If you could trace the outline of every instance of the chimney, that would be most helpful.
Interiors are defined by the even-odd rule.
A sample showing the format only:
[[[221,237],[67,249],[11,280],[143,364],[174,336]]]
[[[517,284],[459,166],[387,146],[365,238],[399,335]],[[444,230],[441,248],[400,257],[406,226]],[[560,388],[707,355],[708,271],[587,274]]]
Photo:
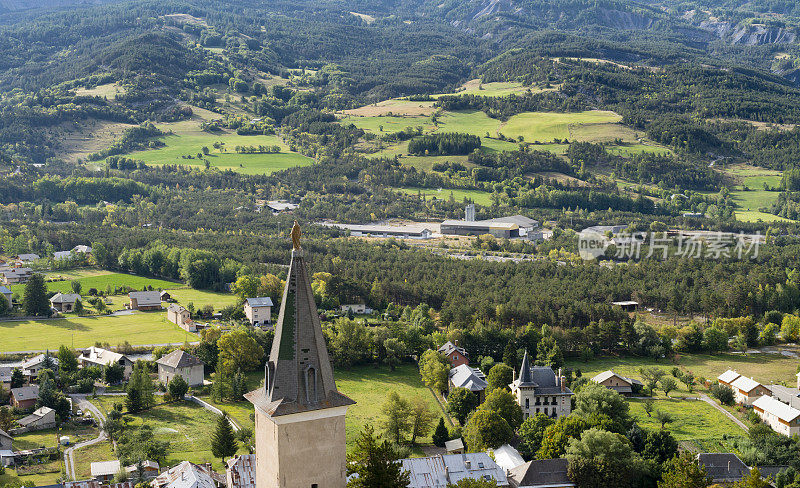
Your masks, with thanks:
[[[560,378],[560,384],[562,393],[565,392],[565,378],[566,377],[562,376]]]
[[[454,339],[454,343],[455,347],[458,347],[459,343],[460,342],[456,339],[455,341]]]
[[[730,461],[729,459],[727,466],[727,471],[730,472]]]

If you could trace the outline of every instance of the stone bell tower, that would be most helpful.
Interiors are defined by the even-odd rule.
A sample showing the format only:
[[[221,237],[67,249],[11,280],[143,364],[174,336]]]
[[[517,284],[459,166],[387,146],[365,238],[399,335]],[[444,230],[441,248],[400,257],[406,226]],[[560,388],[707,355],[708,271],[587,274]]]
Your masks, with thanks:
[[[311,286],[311,282],[299,242],[300,230],[296,221],[291,234],[294,247],[270,356],[266,366],[264,387],[248,393],[246,397],[255,407],[256,473],[256,488],[344,488],[346,484],[346,455],[345,416],[347,407],[355,402],[337,390]]]

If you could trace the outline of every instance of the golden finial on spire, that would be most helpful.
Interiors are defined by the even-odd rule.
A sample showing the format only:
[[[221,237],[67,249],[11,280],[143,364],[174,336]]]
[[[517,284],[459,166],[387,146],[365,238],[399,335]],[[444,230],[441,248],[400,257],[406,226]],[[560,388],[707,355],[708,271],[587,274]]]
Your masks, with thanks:
[[[290,234],[293,244],[293,249],[298,250],[301,248],[300,243],[300,238],[302,234],[300,227],[297,221],[295,221]]]

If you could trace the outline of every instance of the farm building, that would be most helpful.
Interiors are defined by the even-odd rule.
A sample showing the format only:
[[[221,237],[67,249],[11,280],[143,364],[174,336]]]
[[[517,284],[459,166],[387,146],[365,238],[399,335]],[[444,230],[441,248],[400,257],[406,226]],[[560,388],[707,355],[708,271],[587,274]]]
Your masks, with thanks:
[[[625,377],[613,372],[612,370],[607,370],[609,371],[602,372],[592,378],[592,381],[598,384],[624,395],[631,395],[636,392],[641,391],[643,385],[641,381]]]
[[[527,352],[523,358],[519,375],[510,386],[512,393],[516,397],[526,419],[538,413],[543,413],[553,418],[569,415],[571,411],[571,398],[573,393],[565,384],[565,378],[559,369],[558,376],[549,366],[538,366],[530,367]]]
[[[455,388],[465,388],[473,392],[479,399],[482,404],[485,396],[485,391],[488,386],[484,373],[479,368],[472,368],[466,364],[462,364],[449,370],[448,381],[448,392]]]
[[[270,201],[265,204],[275,216],[282,213],[288,213],[298,208],[299,205],[295,204],[285,201]]]
[[[800,434],[800,410],[797,409],[772,397],[764,395],[757,399],[752,404],[753,408],[757,415],[775,431],[786,436],[792,436]]]
[[[623,310],[627,312],[635,312],[639,306],[639,302],[631,300],[627,300],[625,301],[618,301],[612,302],[612,306],[619,306]]]
[[[453,220],[446,220],[440,224],[440,230],[443,235],[475,236],[489,234],[499,238],[512,238],[520,236],[520,229],[518,225],[514,223],[505,222],[479,221]]]
[[[16,408],[23,410],[30,409],[34,407],[39,397],[39,385],[30,385],[25,387],[13,388],[10,391],[10,404]]]
[[[93,346],[83,352],[78,359],[79,363],[82,367],[91,366],[98,366],[102,367],[114,364],[119,364],[123,366],[124,370],[124,379],[128,379],[132,373],[133,367],[133,362],[125,355]]]
[[[509,478],[510,486],[514,488],[572,488],[576,486],[570,479],[567,472],[568,462],[566,458],[552,459],[534,460],[516,467],[509,471]]]
[[[159,380],[165,385],[177,375],[181,375],[190,386],[195,386],[202,385],[204,380],[204,363],[196,357],[182,350],[178,349],[168,354],[156,361],[158,366]]]
[[[130,299],[129,308],[132,310],[148,311],[161,309],[161,299],[159,291],[138,291],[129,293],[129,301]]]
[[[172,300],[171,294],[168,291],[164,290],[165,291],[161,291],[160,294],[161,301],[166,302],[168,302]]]
[[[180,305],[176,304],[172,304],[167,307],[167,319],[189,332],[197,332],[197,327],[195,323],[191,318],[191,313],[187,309]]]
[[[733,390],[736,403],[743,405],[751,405],[757,399],[764,395],[769,395],[771,394],[770,390],[751,378],[740,376],[730,384]]]
[[[256,456],[253,454],[247,454],[245,455],[239,455],[227,461],[227,467],[226,471],[227,479],[227,488],[256,488],[255,471]]]
[[[21,254],[17,256],[17,260],[22,263],[26,263],[36,261],[40,259],[39,255],[32,253],[28,253],[30,254]]]
[[[72,258],[72,252],[70,251],[55,251],[54,254],[53,259],[56,260],[68,260]]]
[[[457,367],[463,364],[469,365],[469,356],[466,350],[458,346],[458,341],[452,342],[448,341],[439,348],[438,352],[446,356],[450,362],[452,367]]]
[[[56,415],[55,410],[47,407],[41,407],[29,415],[19,420],[18,423],[20,426],[19,433],[42,430],[56,427]]]
[[[409,473],[410,477],[409,488],[438,488],[457,483],[461,480],[469,478],[496,482],[498,487],[509,486],[508,480],[505,471],[496,464],[486,452],[449,455],[440,455],[428,457],[404,459],[401,461],[403,470]]]
[[[80,300],[80,295],[75,293],[59,293],[50,298],[51,307],[60,312],[74,312],[76,303]]]
[[[92,478],[102,483],[107,483],[113,480],[113,479],[121,470],[121,465],[119,460],[111,460],[107,461],[102,461],[92,462],[90,466]]]
[[[244,305],[244,313],[251,325],[256,326],[271,325],[271,309],[274,305],[270,297],[256,297],[246,299]]]
[[[350,231],[350,236],[361,237],[394,238],[409,239],[430,239],[434,233],[428,228],[417,226],[399,226],[377,225],[359,225],[339,224],[335,226]]]

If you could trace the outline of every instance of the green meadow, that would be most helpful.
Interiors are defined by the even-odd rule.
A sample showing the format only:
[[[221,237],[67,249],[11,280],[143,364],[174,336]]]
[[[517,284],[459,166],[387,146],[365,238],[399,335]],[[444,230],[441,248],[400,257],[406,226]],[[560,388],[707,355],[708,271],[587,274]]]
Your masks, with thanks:
[[[561,139],[572,139],[571,126],[582,124],[599,124],[599,126],[593,127],[591,133],[583,136],[587,139],[591,139],[591,134],[600,132],[607,123],[616,125],[622,120],[618,114],[608,111],[593,110],[584,112],[565,113],[547,112],[527,112],[513,116],[503,125],[501,130],[506,136],[514,138],[524,137],[524,140],[529,142],[538,141],[544,142],[551,141],[556,138]]]
[[[72,293],[72,281],[80,281],[82,289],[81,293],[85,295],[91,287],[103,292],[110,286],[112,288],[126,286],[140,290],[147,286],[151,286],[155,289],[162,289],[186,286],[181,283],[177,283],[169,281],[122,273],[117,273],[101,270],[86,269],[80,270],[51,272],[45,274],[45,280],[59,280],[46,282],[49,291],[67,293]],[[22,296],[25,286],[24,284],[10,286],[11,291]]]
[[[165,147],[157,149],[139,151],[128,154],[127,157],[143,161],[148,164],[156,165],[171,164],[197,166],[204,166],[204,159],[209,161],[210,166],[237,171],[248,174],[268,174],[297,166],[311,165],[313,160],[300,154],[289,151],[289,147],[276,136],[268,135],[241,136],[229,133],[216,134],[199,132],[195,134],[180,134],[164,136]],[[274,154],[240,154],[235,151],[235,146],[259,146],[257,145],[280,146],[282,152]],[[204,146],[210,150],[210,154],[197,158]],[[213,148],[214,142],[225,143],[218,149]]]
[[[629,402],[631,415],[636,417],[638,423],[641,427],[653,430],[659,430],[662,426],[653,415],[656,410],[669,414],[674,419],[664,427],[674,436],[677,441],[720,438],[724,436],[744,436],[745,432],[724,414],[705,402],[696,400],[661,399],[654,401],[654,411],[649,417],[644,409],[644,401],[632,399]]]
[[[442,189],[440,191],[428,189],[408,188],[396,188],[396,190],[410,195],[421,195],[429,199],[434,198],[442,200],[447,200],[452,196],[456,202],[464,201],[465,198],[471,200],[475,203],[486,206],[491,204],[491,193],[476,190]]]
[[[422,127],[426,133],[434,128],[429,117],[425,116],[404,116],[400,115],[358,116],[348,115],[340,119],[340,123],[345,126],[352,124],[363,130],[378,134],[398,132],[403,130],[408,127]]]
[[[71,347],[82,348],[91,346],[98,342],[116,345],[127,341],[133,345],[172,343],[197,340],[197,336],[184,330],[167,320],[165,312],[134,312],[130,315],[108,316],[93,316],[79,317],[71,315],[62,319],[52,319],[5,321],[0,322],[0,352],[22,351],[57,350],[60,345],[65,344]]]

